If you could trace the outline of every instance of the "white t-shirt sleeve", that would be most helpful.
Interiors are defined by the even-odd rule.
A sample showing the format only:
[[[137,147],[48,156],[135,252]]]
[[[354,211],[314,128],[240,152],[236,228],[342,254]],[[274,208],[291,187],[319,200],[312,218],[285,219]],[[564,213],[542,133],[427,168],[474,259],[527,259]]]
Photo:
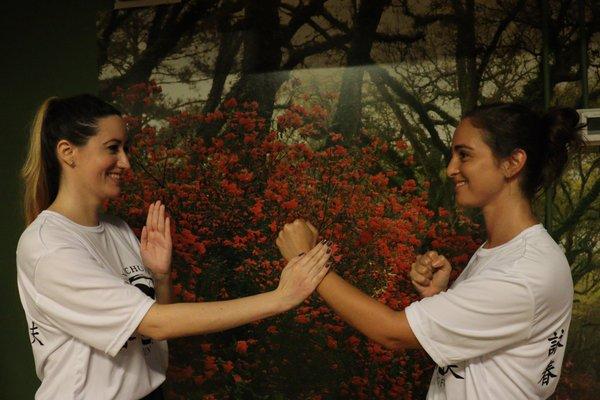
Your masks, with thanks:
[[[112,356],[116,355],[127,340],[131,336],[154,301],[134,286],[130,285],[104,268],[84,249],[73,246],[64,246],[53,250],[38,261],[35,272],[34,284],[37,292],[36,304],[45,315],[60,329],[81,341]]]
[[[535,306],[533,296],[529,288],[520,277],[503,274],[483,274],[459,283],[453,288],[447,291],[411,304],[405,311],[410,327],[424,349],[439,366],[447,366],[488,354],[505,347],[530,338]]]

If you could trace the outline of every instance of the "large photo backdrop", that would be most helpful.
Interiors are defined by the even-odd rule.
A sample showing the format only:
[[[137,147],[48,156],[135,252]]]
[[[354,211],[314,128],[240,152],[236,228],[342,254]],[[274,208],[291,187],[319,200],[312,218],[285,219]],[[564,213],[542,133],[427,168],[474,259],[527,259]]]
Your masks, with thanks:
[[[176,224],[173,282],[180,301],[207,301],[234,298],[275,288],[283,264],[274,241],[283,224],[300,216],[314,222],[323,237],[334,241],[336,271],[380,301],[400,310],[418,298],[407,275],[416,254],[433,248],[451,259],[456,277],[483,237],[480,214],[455,209],[452,186],[445,178],[451,135],[461,116],[479,103],[518,101],[542,110],[548,105],[600,107],[600,5],[594,1],[466,1],[235,0],[229,1],[183,1],[179,4],[114,11],[98,16],[99,77],[102,95],[124,111],[129,130],[134,175],[129,178],[121,200],[109,205],[135,228],[142,227],[148,202],[159,198],[165,202]],[[170,341],[169,399],[330,399],[424,399],[434,365],[423,351],[392,352],[366,339],[339,319],[316,295],[295,310],[281,316],[223,333]],[[538,216],[566,251],[576,289],[574,316],[557,399],[590,398],[598,392],[597,369],[600,344],[594,331],[600,320],[594,312],[600,302],[598,211],[600,189],[598,148],[589,147],[570,167],[560,183],[537,199]]]

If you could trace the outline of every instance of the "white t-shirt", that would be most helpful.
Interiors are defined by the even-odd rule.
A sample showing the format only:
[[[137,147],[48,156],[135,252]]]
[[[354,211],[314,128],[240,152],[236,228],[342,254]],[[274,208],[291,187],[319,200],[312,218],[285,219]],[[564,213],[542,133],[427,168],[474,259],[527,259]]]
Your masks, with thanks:
[[[137,238],[125,222],[113,217],[103,217],[97,227],[89,227],[78,225],[60,214],[45,210],[27,228],[21,236],[17,250],[18,289],[27,320],[29,337],[33,351],[37,375],[42,381],[35,398],[68,400],[75,399],[138,399],[150,393],[164,381],[168,358],[166,341],[155,341],[136,333],[136,328],[154,301],[154,286],[151,276],[142,264]]]
[[[573,285],[569,266],[563,252],[541,225],[536,225],[525,230],[506,244],[490,249],[480,248],[473,256],[464,271],[447,291],[412,304],[405,310],[408,321],[420,344],[438,365],[432,379],[427,398],[431,400],[454,399],[545,399],[553,393],[559,380],[571,317],[573,294]]]

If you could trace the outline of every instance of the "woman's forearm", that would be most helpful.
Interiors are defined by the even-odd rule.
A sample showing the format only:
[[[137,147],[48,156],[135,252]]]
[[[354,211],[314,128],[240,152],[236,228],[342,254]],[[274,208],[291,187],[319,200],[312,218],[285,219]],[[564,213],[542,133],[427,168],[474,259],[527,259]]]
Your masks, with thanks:
[[[334,272],[330,272],[317,287],[317,291],[330,307],[348,323],[371,339],[389,348],[395,349],[402,348],[419,348],[420,346],[409,325],[404,312],[397,312],[367,295],[347,282]]]
[[[304,255],[293,259],[282,270],[278,287],[272,291],[234,300],[200,303],[153,304],[138,326],[138,332],[154,339],[164,339],[210,333],[229,329],[284,312],[296,306],[312,294],[327,272],[326,264],[331,253],[327,245],[320,243]]]
[[[161,340],[194,335],[204,334],[226,330],[281,313],[290,309],[292,305],[286,303],[276,291],[273,291],[233,300],[201,303],[183,303],[165,304],[155,303],[149,310],[138,327],[139,333],[157,340]]]

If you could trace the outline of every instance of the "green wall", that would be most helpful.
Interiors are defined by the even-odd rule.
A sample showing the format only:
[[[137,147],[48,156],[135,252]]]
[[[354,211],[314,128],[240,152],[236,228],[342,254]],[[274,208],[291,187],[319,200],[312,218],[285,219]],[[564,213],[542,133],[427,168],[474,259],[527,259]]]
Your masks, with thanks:
[[[97,91],[97,76],[95,30],[96,15],[99,10],[111,7],[111,0],[63,0],[50,2],[41,0],[21,0],[4,3],[0,15],[1,71],[0,110],[2,114],[0,172],[1,176],[0,237],[0,305],[0,399],[28,399],[33,397],[39,383],[35,373],[27,328],[18,296],[16,284],[15,251],[17,242],[23,227],[20,203],[21,186],[18,177],[25,153],[29,126],[36,107],[45,98],[54,95],[62,96]]]

